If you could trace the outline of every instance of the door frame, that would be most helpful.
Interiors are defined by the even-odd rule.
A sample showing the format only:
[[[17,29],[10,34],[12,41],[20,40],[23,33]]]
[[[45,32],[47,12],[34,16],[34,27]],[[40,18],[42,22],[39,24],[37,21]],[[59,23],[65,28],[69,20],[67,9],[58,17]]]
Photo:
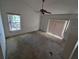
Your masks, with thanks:
[[[4,29],[2,21],[1,8],[0,10],[0,22],[1,34],[0,32],[1,35],[0,40],[1,42],[0,43],[2,51],[3,57],[3,59],[7,59],[6,56],[7,58],[6,54],[7,55],[6,51],[7,53],[6,44],[6,40],[5,36]]]

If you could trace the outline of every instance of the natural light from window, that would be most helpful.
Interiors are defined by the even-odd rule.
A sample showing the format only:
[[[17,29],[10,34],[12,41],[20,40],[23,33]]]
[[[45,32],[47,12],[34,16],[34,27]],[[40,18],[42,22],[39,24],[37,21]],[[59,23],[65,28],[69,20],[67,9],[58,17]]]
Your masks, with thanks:
[[[64,33],[66,29],[67,31],[68,26],[66,25],[68,25],[68,21],[66,20],[49,20],[49,21],[47,29],[47,33],[57,38],[62,39],[64,38]]]
[[[8,14],[8,16],[9,28],[10,31],[16,31],[21,30],[21,19],[20,15],[12,14]]]

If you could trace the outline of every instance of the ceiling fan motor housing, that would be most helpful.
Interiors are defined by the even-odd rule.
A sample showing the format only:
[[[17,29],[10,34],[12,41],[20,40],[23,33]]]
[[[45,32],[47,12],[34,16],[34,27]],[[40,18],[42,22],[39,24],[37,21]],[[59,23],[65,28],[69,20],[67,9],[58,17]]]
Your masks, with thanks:
[[[42,9],[40,10],[43,15],[45,12],[45,11],[46,10]]]

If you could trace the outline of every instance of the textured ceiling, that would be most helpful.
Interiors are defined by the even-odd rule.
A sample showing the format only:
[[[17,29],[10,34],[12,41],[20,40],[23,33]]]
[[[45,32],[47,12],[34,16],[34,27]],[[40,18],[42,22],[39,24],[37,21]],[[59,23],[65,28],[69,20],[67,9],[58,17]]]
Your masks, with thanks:
[[[51,14],[64,14],[73,13],[77,13],[78,5],[78,0],[45,0],[44,6],[44,10],[45,9],[49,11],[53,13]],[[24,0],[26,3],[27,4],[36,11],[39,11],[41,7],[42,1],[43,0]]]

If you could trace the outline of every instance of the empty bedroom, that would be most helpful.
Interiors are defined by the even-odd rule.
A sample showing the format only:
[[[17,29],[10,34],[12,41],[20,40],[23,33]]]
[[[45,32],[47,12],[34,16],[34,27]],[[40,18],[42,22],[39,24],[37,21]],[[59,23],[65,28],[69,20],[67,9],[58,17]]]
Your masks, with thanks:
[[[1,0],[0,3],[0,59],[78,59],[78,27],[78,0]]]

